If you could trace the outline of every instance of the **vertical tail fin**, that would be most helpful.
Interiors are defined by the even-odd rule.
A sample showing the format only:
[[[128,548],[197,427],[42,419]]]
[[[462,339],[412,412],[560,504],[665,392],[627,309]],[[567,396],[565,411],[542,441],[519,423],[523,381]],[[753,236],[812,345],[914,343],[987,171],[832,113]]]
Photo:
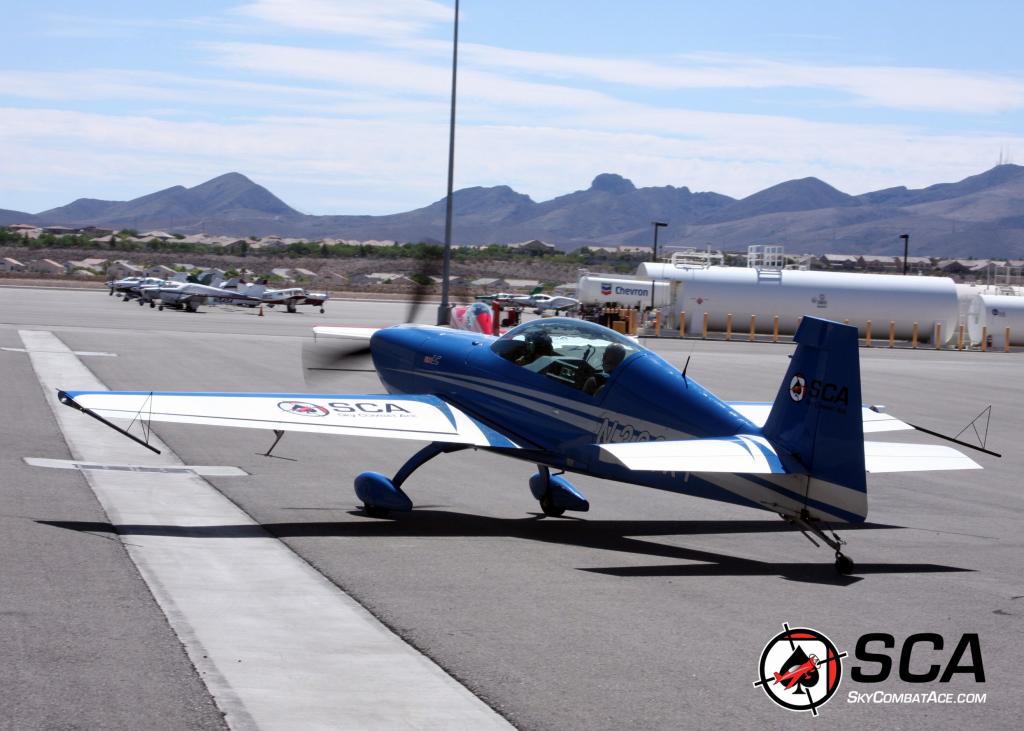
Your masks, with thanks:
[[[857,329],[852,326],[805,316],[794,338],[798,345],[763,430],[765,436],[799,460],[810,476],[806,496],[809,507],[814,502],[839,509],[848,522],[862,522],[867,512],[862,406]]]

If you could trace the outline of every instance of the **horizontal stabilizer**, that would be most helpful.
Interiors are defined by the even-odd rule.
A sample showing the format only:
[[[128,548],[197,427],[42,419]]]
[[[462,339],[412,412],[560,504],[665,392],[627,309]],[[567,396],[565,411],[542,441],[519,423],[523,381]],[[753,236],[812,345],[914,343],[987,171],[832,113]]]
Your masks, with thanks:
[[[913,426],[887,414],[878,412],[866,406],[862,407],[863,429],[864,434],[892,431],[913,430]],[[727,402],[729,406],[753,423],[757,426],[763,427],[772,408],[772,402]]]
[[[907,443],[890,443],[865,441],[865,470],[870,473],[980,469],[981,465],[953,448],[937,445],[930,445]]]
[[[777,455],[768,441],[762,437],[751,435],[739,435],[729,437],[609,444],[600,444],[602,451],[627,468],[644,471],[689,472],[714,472],[760,474],[787,474]]]
[[[510,439],[437,397],[429,395],[344,395],[293,393],[203,393],[71,391],[58,393],[61,402],[107,419],[126,419],[143,423],[168,422],[398,439],[405,439],[502,448],[518,448]]]
[[[352,340],[369,341],[373,334],[381,328],[363,327],[321,326],[313,326],[314,337],[325,337]]]

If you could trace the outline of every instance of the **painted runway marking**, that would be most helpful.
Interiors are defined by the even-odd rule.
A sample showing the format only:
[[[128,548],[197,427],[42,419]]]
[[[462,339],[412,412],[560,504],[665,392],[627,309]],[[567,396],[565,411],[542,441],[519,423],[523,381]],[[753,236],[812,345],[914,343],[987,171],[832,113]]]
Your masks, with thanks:
[[[117,354],[105,352],[83,351],[72,351],[75,356],[94,356],[113,357],[117,357]],[[24,353],[29,352],[24,348],[0,347],[0,350],[11,352],[17,352]],[[57,352],[65,352],[63,351],[54,351]]]
[[[263,531],[253,520],[194,472],[149,472],[142,476],[135,470],[85,469],[81,471],[114,526],[123,529],[122,543],[161,607],[232,729],[395,729],[510,729],[509,724],[422,654],[415,651],[279,541]],[[49,331],[20,330],[20,336],[76,463],[182,469],[186,466],[154,435],[150,441],[165,453],[154,455],[57,401],[56,389],[105,390],[105,386]]]
[[[25,457],[24,462],[30,466],[60,469],[132,471],[146,473],[164,473],[193,474],[210,477],[222,477],[249,476],[247,472],[238,467],[228,466],[185,465],[181,466],[154,466],[131,464],[104,464],[81,461]]]

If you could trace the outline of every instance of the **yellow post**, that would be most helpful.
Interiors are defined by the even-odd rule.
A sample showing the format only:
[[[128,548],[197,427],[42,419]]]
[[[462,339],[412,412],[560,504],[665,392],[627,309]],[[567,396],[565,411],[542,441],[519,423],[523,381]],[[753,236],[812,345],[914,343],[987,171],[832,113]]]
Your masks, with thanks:
[[[890,320],[889,327],[889,337],[888,346],[890,349],[894,347],[895,337],[895,322]]]
[[[679,319],[679,334],[680,338],[685,338],[686,332],[686,314],[685,310],[681,311]]]
[[[629,335],[636,335],[637,331],[637,309],[629,309]]]
[[[749,341],[754,343],[756,336],[756,315],[751,315],[749,337]]]
[[[914,321],[912,331],[912,348],[916,349],[918,346],[919,323]]]
[[[775,315],[773,318],[773,342],[776,343],[778,342],[779,326],[779,316]]]
[[[706,340],[708,335],[709,316],[709,312],[704,312],[703,317],[703,325],[702,338]]]
[[[731,341],[732,335],[732,323],[733,317],[732,313],[727,313],[726,318],[726,339]]]
[[[660,338],[661,332],[661,310],[657,310],[655,318],[655,336]]]
[[[962,352],[964,343],[964,325],[960,323],[959,328],[957,343],[957,350]]]
[[[865,339],[865,343],[868,348],[872,347],[872,321],[867,319],[866,324]]]
[[[936,323],[934,336],[935,342],[935,350],[942,350],[942,323]]]
[[[849,323],[849,319],[847,318],[848,319],[844,319],[844,324],[848,325]]]
[[[983,326],[982,330],[981,347],[981,352],[987,352],[987,347],[988,335],[987,326]]]
[[[1006,327],[1004,331],[1004,352],[1010,352],[1010,328]]]

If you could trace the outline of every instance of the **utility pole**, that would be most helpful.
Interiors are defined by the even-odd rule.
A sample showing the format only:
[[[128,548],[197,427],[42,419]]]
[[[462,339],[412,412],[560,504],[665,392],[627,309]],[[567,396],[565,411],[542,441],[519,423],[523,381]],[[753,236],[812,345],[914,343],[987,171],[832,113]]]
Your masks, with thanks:
[[[652,262],[656,264],[658,256],[658,233],[660,228],[667,227],[668,223],[659,221],[652,221],[654,232],[653,241]],[[655,304],[655,280],[652,279],[651,304],[651,308],[653,311]]]
[[[908,258],[909,242],[910,234],[902,234],[898,237],[903,240],[904,246],[903,269],[903,276],[907,275],[908,271]]]
[[[445,233],[442,273],[442,299],[438,310],[437,325],[448,325],[450,318],[449,290],[453,206],[453,183],[456,107],[457,52],[458,44],[458,32],[459,0],[455,0],[451,101],[449,145]]]

